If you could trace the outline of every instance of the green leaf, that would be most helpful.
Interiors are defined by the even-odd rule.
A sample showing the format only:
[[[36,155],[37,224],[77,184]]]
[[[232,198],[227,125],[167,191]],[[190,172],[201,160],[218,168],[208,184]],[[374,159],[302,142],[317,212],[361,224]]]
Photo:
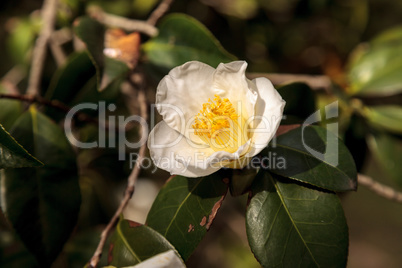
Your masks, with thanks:
[[[21,17],[19,16],[14,18],[12,23],[8,29],[9,33],[6,40],[7,50],[9,55],[15,63],[20,64],[26,64],[30,61],[29,53],[35,41],[35,38],[40,29],[41,21],[39,16]]]
[[[365,111],[365,115],[368,120],[368,123],[372,126],[376,128],[385,130],[394,133],[398,134],[402,134],[402,107],[394,105],[366,107]]]
[[[151,65],[159,72],[164,75],[171,69],[188,61],[197,60],[205,63],[215,68],[220,62],[229,62],[236,59],[233,55],[229,54],[207,28],[198,21],[191,17],[183,14],[173,14],[166,17],[159,25],[159,35],[153,38],[143,45],[143,49]]]
[[[99,91],[103,91],[105,90],[115,81],[125,77],[129,70],[127,64],[121,61],[110,58],[105,56],[105,63],[103,71],[103,75],[101,83],[99,87]]]
[[[400,42],[401,40],[402,42],[402,26],[401,25],[388,29],[381,33],[377,36],[371,41],[371,45],[375,46],[386,45]]]
[[[127,220],[121,219],[111,240],[110,247],[109,256],[108,258],[111,265],[119,267],[135,265],[160,253],[170,250],[174,250],[174,247],[160,234],[149,227]]]
[[[402,71],[402,27],[397,27],[387,31],[371,41],[370,44],[361,45],[355,49],[349,62],[349,67],[348,74],[351,86],[349,92],[351,95],[372,96],[388,96],[397,94],[402,92],[402,77],[400,74]]]
[[[7,168],[35,167],[41,166],[43,165],[39,160],[34,157],[21,146],[3,127],[0,123],[0,169]]]
[[[252,197],[246,213],[246,230],[250,246],[255,256],[263,267],[346,267],[348,247],[348,230],[344,213],[338,198],[335,194],[312,189],[283,178],[272,177],[268,172],[261,171],[252,188]]]
[[[288,124],[292,124],[301,122],[316,111],[316,104],[314,95],[311,89],[307,84],[298,82],[285,85],[278,88],[278,91],[282,97],[286,102],[283,114],[287,117],[281,123]]]
[[[105,27],[94,19],[85,16],[76,20],[74,24],[74,30],[76,34],[85,44],[91,59],[96,68],[97,80],[97,87],[99,91],[103,91],[112,83],[117,79],[119,79],[126,75],[129,69],[126,63],[113,59],[107,57],[103,55],[104,43]]]
[[[367,142],[372,153],[383,169],[385,170],[386,174],[401,186],[402,186],[402,180],[401,176],[402,172],[402,165],[399,163],[402,163],[402,141],[392,136],[387,134],[382,133],[380,134],[371,135],[367,137]]]
[[[95,103],[101,101],[113,101],[118,97],[121,82],[123,81],[123,77],[116,78],[108,84],[107,89],[99,92],[96,87],[96,70],[87,52],[80,52],[72,55],[64,67],[59,70],[53,77],[46,95],[46,98],[63,102],[72,106],[80,103],[89,102]],[[65,115],[65,113],[60,114],[58,110],[48,108],[46,113],[55,118],[56,111],[60,115],[58,119]],[[120,65],[115,65],[116,69],[118,69]]]
[[[307,183],[319,187],[333,191],[342,191],[355,190],[357,186],[357,173],[353,158],[347,148],[339,138],[331,132],[323,128],[316,126],[308,126],[304,128],[297,128],[277,137],[276,142],[270,144],[264,151],[262,163],[271,171],[279,175]]]
[[[1,99],[0,97],[0,105],[1,109],[0,116],[0,122],[6,130],[9,130],[19,116],[22,114],[23,110],[22,106],[22,102],[18,100],[6,99]],[[8,93],[0,84],[0,94],[3,93],[7,94]]]
[[[104,66],[104,54],[103,56],[104,41],[105,27],[97,21],[89,17],[85,16],[77,19],[74,23],[74,32],[85,44],[90,57],[98,71],[100,71],[100,68]],[[98,76],[98,83],[100,79],[100,76]]]
[[[187,260],[204,236],[209,228],[226,194],[228,187],[216,173],[205,177],[195,178],[188,178],[180,176],[175,176],[171,178],[161,190],[153,204],[147,218],[147,225],[157,231],[169,240],[179,253],[184,260]]]
[[[46,93],[46,98],[54,100],[58,100],[62,102],[67,104],[71,102],[79,91],[83,88],[88,81],[96,74],[96,70],[87,52],[79,52],[71,55],[68,59],[65,65],[55,73],[52,79],[48,90]]]
[[[28,250],[32,252],[42,267],[49,267],[63,247],[76,223],[80,204],[80,190],[78,182],[77,170],[74,153],[62,130],[33,106],[20,117],[12,128],[11,133],[23,146],[44,163],[44,167],[38,168],[7,169],[1,174],[4,181],[5,199],[5,211],[6,215]]]

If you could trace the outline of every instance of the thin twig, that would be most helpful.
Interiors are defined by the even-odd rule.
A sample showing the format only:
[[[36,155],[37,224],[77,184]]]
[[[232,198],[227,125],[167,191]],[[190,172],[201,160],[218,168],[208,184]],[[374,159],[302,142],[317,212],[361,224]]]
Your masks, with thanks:
[[[33,51],[32,60],[27,92],[28,95],[39,95],[40,91],[40,84],[42,72],[46,55],[47,45],[53,31],[55,22],[57,6],[57,0],[45,0],[42,9],[43,26],[37,39]]]
[[[67,57],[67,56],[62,47],[63,44],[72,40],[73,36],[71,30],[67,28],[62,28],[62,29],[52,32],[51,36],[49,40],[49,45],[54,58],[58,67],[60,67],[64,65],[66,61]]]
[[[59,44],[56,43],[52,40],[51,39],[49,43],[51,51],[54,58],[58,67],[60,67],[64,65],[66,61],[67,57],[62,48]]]
[[[361,174],[358,174],[358,183],[365,186],[376,194],[389,200],[402,203],[402,192],[397,191],[391,187],[382,184],[365,175]]]
[[[172,5],[173,0],[163,0],[153,12],[152,12],[147,21],[148,24],[152,25],[156,25],[157,21],[169,10],[171,3]]]
[[[138,157],[135,165],[133,169],[128,178],[127,187],[125,191],[124,196],[118,208],[113,216],[101,234],[100,240],[96,250],[93,256],[90,261],[89,266],[95,268],[96,268],[100,260],[105,243],[107,238],[119,219],[120,215],[123,211],[134,193],[135,189],[135,184],[140,172],[142,162],[145,156],[146,150],[146,142],[144,142],[139,150]],[[147,120],[148,116],[147,111],[147,103],[145,90],[143,86],[140,86],[140,89],[138,93],[138,101],[140,104],[140,114],[143,119]],[[147,135],[146,130],[142,129],[142,135]]]
[[[295,82],[303,82],[309,85],[312,89],[317,90],[321,89],[328,90],[331,86],[331,81],[329,77],[324,75],[318,75],[290,74],[268,73],[247,73],[247,78],[252,79],[262,77],[268,78],[274,85],[278,85],[286,83]]]
[[[67,106],[60,102],[56,100],[49,100],[42,98],[38,96],[27,95],[9,94],[0,94],[0,99],[11,99],[18,100],[31,103],[36,103],[54,108],[55,108],[62,111],[67,113],[70,109],[71,108]]]
[[[26,95],[10,94],[6,94],[2,93],[4,94],[0,94],[0,99],[10,99],[17,100],[30,103],[35,103],[53,108],[61,111],[65,113],[68,113],[71,109],[70,107],[57,100],[48,100],[43,98],[39,96]],[[79,111],[78,110],[75,114],[76,118],[83,122],[87,122],[95,124],[99,124],[98,120],[89,116],[86,114]],[[4,81],[3,84],[4,86]]]
[[[129,31],[137,31],[148,35],[152,37],[158,35],[158,29],[152,25],[144,21],[138,20],[129,19],[115,15],[109,14],[104,11],[98,7],[93,7],[88,10],[89,15],[103,24],[113,27],[117,27]]]
[[[2,80],[7,82],[11,84],[17,85],[18,84],[24,79],[26,75],[26,71],[24,67],[21,65],[16,65],[10,69],[3,77]]]
[[[73,39],[73,35],[71,29],[66,27],[52,32],[51,37],[51,41],[59,45],[62,45],[72,40]]]

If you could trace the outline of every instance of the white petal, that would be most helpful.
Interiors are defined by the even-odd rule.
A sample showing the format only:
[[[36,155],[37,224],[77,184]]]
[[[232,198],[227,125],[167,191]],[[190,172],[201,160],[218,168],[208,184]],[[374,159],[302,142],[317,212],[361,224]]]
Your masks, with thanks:
[[[177,254],[174,250],[170,250],[156,255],[138,264],[133,266],[125,267],[123,268],[184,268],[186,267],[183,262],[177,255]]]
[[[255,116],[252,121],[251,138],[253,143],[247,155],[251,157],[259,153],[262,149],[266,147],[269,142],[274,136],[279,126],[282,119],[283,111],[285,104],[285,102],[269,80],[262,77],[251,80],[256,86],[259,96],[255,108]]]
[[[221,167],[211,165],[207,160],[214,152],[211,148],[201,148],[201,146],[196,147],[187,138],[168,126],[163,120],[154,127],[149,136],[148,143],[148,147],[150,151],[150,155],[156,166],[169,172],[173,175],[182,175],[188,177],[199,177],[208,175],[213,173],[220,169]]]
[[[214,74],[213,81],[213,85],[217,94],[223,98],[228,98],[239,113],[239,110],[241,110],[242,115],[247,118],[254,114],[254,107],[257,100],[257,93],[255,89],[250,80],[247,79],[245,75],[245,71],[247,67],[247,63],[244,61],[236,61],[225,64],[221,63],[217,68]],[[238,109],[238,105],[241,105],[241,109]]]
[[[219,151],[214,153],[209,157],[206,160],[208,164],[209,165],[219,167],[242,168],[246,166],[249,162],[252,159],[247,157],[248,155],[249,149],[250,151],[251,140],[248,140],[246,143],[239,147],[237,151],[233,153],[231,153],[224,151]]]
[[[199,143],[204,143],[197,136],[193,134],[191,126],[194,118],[202,108],[202,104],[208,101],[208,98],[213,98],[215,93],[212,87],[212,80],[215,69],[203,63],[195,61],[191,61],[186,63],[171,70],[161,81],[158,86],[156,96],[156,105],[158,112],[162,115],[164,120],[170,127],[184,135]]]

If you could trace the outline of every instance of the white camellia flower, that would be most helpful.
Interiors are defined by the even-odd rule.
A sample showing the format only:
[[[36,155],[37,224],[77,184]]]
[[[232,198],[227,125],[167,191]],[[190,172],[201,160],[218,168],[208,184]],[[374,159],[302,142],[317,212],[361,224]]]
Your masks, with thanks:
[[[237,61],[225,64],[221,64],[215,69],[201,62],[191,61],[172,69],[161,81],[158,86],[156,96],[156,107],[164,120],[156,125],[149,135],[148,144],[151,157],[157,167],[168,171],[172,174],[190,177],[199,177],[208,175],[223,167],[234,168],[241,168],[247,165],[253,156],[259,153],[269,142],[274,136],[281,121],[285,103],[270,81],[265,78],[257,78],[252,81],[246,78],[245,73],[247,63],[243,61]]]

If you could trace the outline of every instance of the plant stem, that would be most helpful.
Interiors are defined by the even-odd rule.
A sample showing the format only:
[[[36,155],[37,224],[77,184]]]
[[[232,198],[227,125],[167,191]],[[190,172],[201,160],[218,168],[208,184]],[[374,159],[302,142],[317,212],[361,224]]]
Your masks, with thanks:
[[[138,20],[129,19],[115,15],[109,14],[105,12],[99,7],[92,7],[89,11],[90,16],[95,19],[101,23],[109,26],[116,27],[129,31],[137,31],[148,35],[149,36],[156,36],[158,33],[158,29],[144,21]]]
[[[54,27],[56,16],[57,4],[57,0],[44,0],[42,11],[43,24],[39,35],[37,39],[33,50],[31,66],[28,84],[28,87],[26,93],[28,95],[35,96],[40,95],[40,85],[42,73],[46,56],[47,46],[49,40],[52,34]]]
[[[107,238],[119,219],[120,215],[123,211],[134,193],[135,189],[135,184],[139,175],[141,167],[142,162],[145,156],[147,146],[145,141],[139,149],[138,157],[135,165],[133,169],[128,178],[127,186],[125,190],[124,196],[119,206],[112,217],[107,225],[102,232],[97,248],[94,254],[89,263],[89,267],[96,268],[100,260],[105,243]],[[138,92],[138,101],[140,105],[140,115],[146,122],[148,118],[147,105],[146,95],[144,85],[139,85],[140,88]],[[134,90],[137,83],[130,81],[133,86],[131,90]],[[142,135],[147,135],[146,130],[142,129]],[[141,84],[142,84],[143,80],[142,74],[141,77]]]
[[[173,2],[173,0],[163,0],[153,12],[152,12],[147,21],[148,24],[152,25],[156,25],[157,21],[169,10],[170,6]]]
[[[331,81],[329,77],[325,75],[315,75],[293,74],[289,74],[269,73],[247,73],[247,78],[252,79],[262,77],[268,78],[274,85],[278,85],[286,83],[297,82],[303,82],[309,85],[312,89],[316,90],[323,89],[328,91],[331,86]]]
[[[378,195],[389,200],[397,202],[402,203],[402,192],[397,191],[391,187],[382,184],[365,175],[361,174],[358,174],[358,184],[363,185]]]

